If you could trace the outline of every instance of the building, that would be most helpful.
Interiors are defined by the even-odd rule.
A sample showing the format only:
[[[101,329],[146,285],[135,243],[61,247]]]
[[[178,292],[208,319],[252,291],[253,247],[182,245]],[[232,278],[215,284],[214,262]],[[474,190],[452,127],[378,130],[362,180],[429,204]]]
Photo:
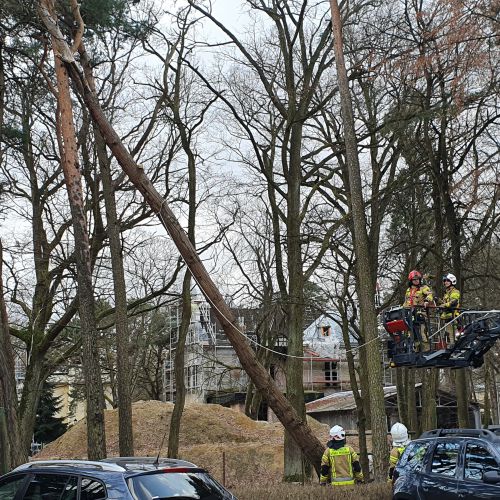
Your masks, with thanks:
[[[187,391],[186,400],[190,402],[211,402],[242,409],[249,380],[240,363],[231,345],[225,336],[210,307],[203,299],[194,299],[192,303],[192,316],[185,349],[185,382]],[[322,315],[309,323],[304,330],[303,378],[307,401],[350,389],[350,381],[347,360],[347,350],[344,342],[338,314],[331,312]],[[277,340],[272,348],[270,372],[277,385],[285,392],[286,385],[283,355],[287,353],[283,319],[278,312],[272,316],[272,323],[268,326]],[[233,309],[239,330],[249,343],[256,346],[259,340],[256,334],[260,311],[255,309]],[[177,339],[172,335],[164,366],[164,401],[175,401],[175,386],[174,363]],[[350,331],[349,340],[355,363],[357,363],[357,341],[354,334]],[[181,308],[172,308],[173,324],[181,324],[178,315]],[[388,370],[386,383],[392,383],[393,371]]]
[[[355,400],[352,391],[344,391],[332,394],[306,404],[306,413],[317,420],[330,426],[341,425],[346,429],[357,430],[357,412]],[[439,389],[437,396],[437,426],[441,428],[453,428],[458,427],[457,405],[456,396],[450,392]],[[384,395],[388,429],[399,420],[397,402],[397,391],[396,386],[385,386]],[[473,402],[469,402],[469,418],[476,428],[481,428],[480,404]],[[415,384],[416,396],[417,415],[420,420],[422,412],[422,383]]]

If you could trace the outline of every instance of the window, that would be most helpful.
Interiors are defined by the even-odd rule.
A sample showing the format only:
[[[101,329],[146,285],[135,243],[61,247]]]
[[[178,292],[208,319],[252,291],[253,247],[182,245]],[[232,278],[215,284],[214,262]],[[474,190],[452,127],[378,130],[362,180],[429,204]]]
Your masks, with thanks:
[[[187,383],[188,389],[194,389],[198,387],[199,387],[199,369],[200,369],[199,365],[194,365],[192,366],[188,366],[187,369]]]
[[[80,500],[106,500],[106,492],[105,488],[103,484],[95,480],[88,478],[82,478],[81,481]]]
[[[159,473],[134,476],[128,480],[128,486],[134,497],[140,500],[149,500],[153,498],[173,498],[177,497],[210,500],[227,498],[227,491],[205,472],[191,472],[181,473],[167,472],[163,473]]]
[[[459,451],[460,447],[460,443],[454,442],[439,442],[436,446],[433,456],[431,472],[448,476],[455,476]]]
[[[485,447],[477,444],[469,443],[466,448],[464,477],[467,479],[473,479],[482,480],[483,473],[491,471],[499,471],[499,465],[494,458]]]
[[[324,376],[326,384],[326,386],[333,386],[333,382],[338,380],[337,366],[337,362],[325,362],[324,367]]]
[[[421,470],[423,466],[423,460],[429,446],[429,442],[415,442],[409,444],[406,448],[399,462],[398,466],[406,470]]]
[[[12,500],[16,493],[23,483],[27,475],[23,474],[7,478],[0,482],[0,500]]]
[[[36,474],[30,482],[27,490],[22,500],[47,500],[51,499],[72,500],[76,500],[77,496],[77,489],[78,481],[76,476],[70,476],[62,474]]]
[[[320,327],[320,331],[322,336],[325,337],[329,337],[331,334],[331,326],[329,325],[325,325]]]

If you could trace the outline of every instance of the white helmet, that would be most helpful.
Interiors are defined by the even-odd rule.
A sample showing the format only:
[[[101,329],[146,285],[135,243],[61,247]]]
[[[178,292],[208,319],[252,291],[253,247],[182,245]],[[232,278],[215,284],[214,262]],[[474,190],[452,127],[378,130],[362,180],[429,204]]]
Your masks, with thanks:
[[[330,430],[330,436],[333,440],[337,441],[341,441],[345,439],[345,431],[343,427],[339,425],[334,425]]]
[[[457,279],[455,275],[450,273],[446,274],[445,274],[442,279],[444,282],[444,280],[448,280],[450,281],[452,285],[456,285],[457,281]]]
[[[406,426],[402,423],[396,422],[391,428],[391,432],[393,443],[393,445],[398,446],[404,446],[409,443],[408,431]]]

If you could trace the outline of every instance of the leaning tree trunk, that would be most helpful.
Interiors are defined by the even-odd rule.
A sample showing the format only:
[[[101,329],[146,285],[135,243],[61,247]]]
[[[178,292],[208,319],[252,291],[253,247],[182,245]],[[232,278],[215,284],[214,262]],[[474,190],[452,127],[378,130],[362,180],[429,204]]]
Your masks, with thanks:
[[[68,75],[66,68],[56,48],[57,43],[52,36],[57,85],[57,100],[58,104],[57,117],[60,152],[71,212],[74,233],[80,318],[82,341],[82,363],[85,382],[86,400],[87,434],[88,459],[100,459],[106,457],[106,449],[104,419],[104,397],[98,351],[91,269],[90,248],[85,213],[81,176],[78,166],[78,156]],[[49,0],[42,0],[42,5],[50,12],[54,12]]]
[[[377,333],[378,325],[374,302],[375,284],[370,255],[359,162],[352,104],[343,52],[342,25],[340,11],[336,0],[330,0],[334,41],[334,49],[341,104],[342,117],[344,128],[346,155],[349,182],[350,204],[352,219],[354,250],[356,258],[356,277],[358,284],[361,323],[366,342],[367,366],[370,372],[369,383],[370,412],[372,432],[372,441],[374,461],[374,475],[376,480],[384,480],[386,476],[387,462],[387,429],[382,380],[382,369],[380,355],[380,344]]]
[[[323,446],[302,417],[298,414],[283,395],[263,366],[257,362],[255,354],[249,345],[242,338],[236,326],[236,319],[204,267],[189,239],[166,202],[160,195],[146,175],[140,165],[136,163],[105,116],[96,95],[90,88],[79,68],[55,20],[42,5],[40,12],[42,20],[53,37],[53,41],[71,76],[95,123],[101,132],[108,146],[122,168],[136,188],[140,191],[146,201],[158,215],[210,304],[214,307],[218,319],[225,333],[232,345],[245,371],[253,380],[258,390],[262,392],[275,414],[299,445],[307,458],[319,472]]]

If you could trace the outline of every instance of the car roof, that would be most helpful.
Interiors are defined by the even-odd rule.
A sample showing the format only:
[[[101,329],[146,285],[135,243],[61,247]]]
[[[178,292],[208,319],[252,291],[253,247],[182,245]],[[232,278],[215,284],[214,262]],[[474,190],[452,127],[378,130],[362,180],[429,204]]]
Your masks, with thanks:
[[[81,469],[82,471],[103,472],[125,472],[124,468],[116,464],[109,463],[104,463],[99,461],[81,460],[63,460],[35,460],[21,465],[15,468],[12,472],[16,472],[39,469],[47,470],[48,469],[63,469],[73,471],[76,469]]]
[[[140,472],[170,469],[172,469],[172,473],[176,469],[182,470],[189,469],[201,470],[194,464],[184,460],[159,457],[112,457],[101,460],[101,462],[118,466],[123,468],[127,472]]]
[[[172,472],[178,471],[179,472],[189,469],[202,470],[190,462],[178,459],[147,457],[114,457],[98,461],[82,460],[48,460],[34,461],[23,464],[14,469],[12,473],[18,472],[35,471],[40,472],[40,470],[47,471],[71,472],[80,474],[85,473],[91,473],[97,477],[102,477],[112,473],[126,475],[129,473],[152,472],[156,470],[164,470],[172,469]]]
[[[496,429],[489,429],[435,429],[422,433],[419,439],[438,438],[476,438],[488,441],[496,444],[500,444],[500,435],[496,433]]]

